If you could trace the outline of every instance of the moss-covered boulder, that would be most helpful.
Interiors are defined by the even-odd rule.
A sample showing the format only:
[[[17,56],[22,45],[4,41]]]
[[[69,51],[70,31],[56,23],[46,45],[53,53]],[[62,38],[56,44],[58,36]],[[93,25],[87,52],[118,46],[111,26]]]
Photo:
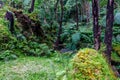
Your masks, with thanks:
[[[74,80],[115,80],[111,70],[110,69],[107,62],[106,61],[103,56],[96,51],[97,50],[87,48],[85,49],[83,49],[78,52],[74,57],[72,61],[73,61],[73,65],[74,73],[73,71]]]

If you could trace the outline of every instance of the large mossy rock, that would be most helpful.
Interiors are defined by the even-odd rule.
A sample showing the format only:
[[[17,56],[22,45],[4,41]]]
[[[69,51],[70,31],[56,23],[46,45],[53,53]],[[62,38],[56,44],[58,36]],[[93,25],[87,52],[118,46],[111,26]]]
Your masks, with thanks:
[[[74,71],[73,76],[74,76],[74,80],[115,80],[113,74],[108,65],[108,64],[102,55],[97,52],[96,50],[87,48],[85,49],[83,49],[78,52],[74,57],[72,61],[73,61],[73,67]]]

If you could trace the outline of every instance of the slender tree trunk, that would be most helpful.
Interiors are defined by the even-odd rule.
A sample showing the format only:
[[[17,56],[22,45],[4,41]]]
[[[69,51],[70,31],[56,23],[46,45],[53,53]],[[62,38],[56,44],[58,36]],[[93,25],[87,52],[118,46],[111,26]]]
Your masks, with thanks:
[[[104,43],[105,41],[107,51],[106,49],[105,54],[110,62],[111,59],[111,55],[112,47],[112,38],[113,32],[112,27],[113,29],[114,15],[114,0],[108,0],[107,6],[107,10],[106,23],[105,37]]]
[[[56,42],[55,45],[55,49],[60,49],[62,43],[61,39],[62,29],[63,15],[64,14],[63,11],[64,10],[63,7],[63,0],[60,0],[61,10],[61,14],[60,21],[59,25],[60,23],[59,28],[59,29]]]
[[[76,27],[77,31],[79,28],[78,23],[79,19],[78,14],[79,16],[78,7],[78,0],[76,0]]]
[[[92,6],[93,10],[92,8],[93,18],[93,27],[94,41],[94,48],[97,50],[99,50],[100,46],[100,29],[98,19],[99,16],[98,9],[99,8],[98,5],[99,0],[92,0]]]
[[[57,0],[57,1],[54,8],[55,16],[56,21],[57,19],[57,8],[59,1],[60,0]]]
[[[90,15],[90,5],[89,1],[86,1],[86,11],[87,21],[87,25],[89,23]]]
[[[34,8],[35,0],[32,0],[31,7],[28,11],[30,13],[34,11]]]

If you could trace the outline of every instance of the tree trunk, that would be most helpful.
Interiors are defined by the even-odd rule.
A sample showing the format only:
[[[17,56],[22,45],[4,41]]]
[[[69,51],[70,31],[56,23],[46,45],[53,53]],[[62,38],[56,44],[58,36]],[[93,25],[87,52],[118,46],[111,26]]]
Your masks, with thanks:
[[[59,29],[56,42],[55,43],[55,47],[54,48],[59,50],[61,47],[62,41],[61,40],[62,28],[63,15],[63,9],[64,11],[63,6],[63,0],[60,0],[61,10],[61,14],[60,21],[59,25],[60,23],[59,28]]]
[[[90,5],[89,1],[86,1],[86,15],[87,19],[86,17],[87,21],[87,25],[89,23],[90,15]]]
[[[60,0],[57,0],[57,1],[54,8],[55,16],[56,21],[57,19],[57,8],[59,1]]]
[[[113,32],[112,27],[113,29],[114,15],[114,0],[108,0],[107,6],[107,10],[106,23],[105,37],[104,43],[105,41],[107,51],[106,49],[105,54],[110,62],[111,59],[111,55],[112,47],[112,38]]]
[[[31,7],[28,11],[30,13],[34,11],[34,8],[35,0],[32,0]]]
[[[79,19],[78,14],[79,14],[78,9],[78,0],[76,0],[76,27],[77,31],[79,28],[78,23]]]
[[[93,27],[94,41],[94,48],[97,50],[101,49],[100,48],[100,29],[98,19],[99,15],[98,10],[99,6],[98,5],[99,0],[92,0],[92,6],[93,10],[92,8],[93,18]]]

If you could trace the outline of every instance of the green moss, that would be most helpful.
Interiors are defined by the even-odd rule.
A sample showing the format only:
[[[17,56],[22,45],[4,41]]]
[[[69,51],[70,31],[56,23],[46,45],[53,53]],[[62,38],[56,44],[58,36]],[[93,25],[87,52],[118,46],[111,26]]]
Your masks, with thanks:
[[[78,52],[74,57],[72,61],[73,61],[73,65],[74,73],[73,73],[75,80],[114,80],[114,76],[113,76],[111,71],[106,61],[101,54],[99,54],[96,50],[87,48],[85,49],[83,49]]]

